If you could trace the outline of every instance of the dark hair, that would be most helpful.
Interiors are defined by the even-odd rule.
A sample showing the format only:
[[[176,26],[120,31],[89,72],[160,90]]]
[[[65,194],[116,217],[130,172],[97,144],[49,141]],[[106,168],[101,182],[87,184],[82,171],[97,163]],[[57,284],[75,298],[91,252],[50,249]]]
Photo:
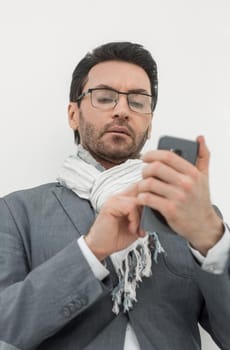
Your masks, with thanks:
[[[154,110],[157,102],[158,83],[157,76],[157,67],[156,63],[150,53],[141,45],[136,43],[126,42],[111,42],[95,48],[92,52],[87,53],[84,58],[80,61],[73,72],[72,76],[72,80],[70,90],[70,102],[76,102],[77,98],[82,92],[87,80],[88,74],[91,68],[97,64],[103,62],[112,60],[123,61],[135,64],[143,68],[147,74],[150,80],[151,88],[151,93],[153,97],[153,103],[152,110]],[[75,133],[75,140],[78,144],[80,141],[80,136],[78,131],[76,129]],[[80,101],[78,103],[80,106]]]

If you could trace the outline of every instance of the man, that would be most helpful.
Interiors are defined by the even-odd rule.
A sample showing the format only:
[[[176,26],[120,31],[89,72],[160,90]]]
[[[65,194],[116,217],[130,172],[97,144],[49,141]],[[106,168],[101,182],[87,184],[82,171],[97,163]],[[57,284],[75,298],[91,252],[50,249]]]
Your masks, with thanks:
[[[151,131],[153,111],[157,101],[157,78],[156,65],[149,52],[137,44],[123,42],[105,44],[86,55],[73,72],[68,112],[70,125],[75,133],[76,143],[80,143],[75,155],[68,157],[59,173],[58,182],[10,194],[0,201],[0,229],[1,235],[0,258],[0,350],[97,349],[191,350],[200,349],[198,322],[208,331],[221,349],[230,349],[229,325],[230,317],[230,301],[229,258],[230,237],[228,228],[210,202],[208,183],[208,171],[209,153],[203,137],[198,137],[199,151],[196,167],[174,153],[160,150],[148,152],[140,160],[140,152]],[[140,223],[143,206],[158,210],[166,219],[170,227],[176,234],[166,232],[144,231]]]

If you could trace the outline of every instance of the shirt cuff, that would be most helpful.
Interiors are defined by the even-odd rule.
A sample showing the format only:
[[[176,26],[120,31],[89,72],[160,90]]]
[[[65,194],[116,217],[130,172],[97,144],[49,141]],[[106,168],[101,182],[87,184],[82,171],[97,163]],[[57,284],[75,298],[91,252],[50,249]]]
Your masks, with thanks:
[[[109,271],[96,257],[92,252],[85,241],[84,236],[81,236],[78,240],[78,245],[87,261],[94,274],[97,279],[102,280],[109,275]]]
[[[223,235],[219,241],[210,249],[209,250],[206,257],[203,256],[200,252],[193,248],[189,245],[189,247],[193,254],[200,263],[203,270],[210,272],[214,274],[219,274],[223,273],[227,262],[230,250],[230,232],[228,227],[225,223],[225,230]]]

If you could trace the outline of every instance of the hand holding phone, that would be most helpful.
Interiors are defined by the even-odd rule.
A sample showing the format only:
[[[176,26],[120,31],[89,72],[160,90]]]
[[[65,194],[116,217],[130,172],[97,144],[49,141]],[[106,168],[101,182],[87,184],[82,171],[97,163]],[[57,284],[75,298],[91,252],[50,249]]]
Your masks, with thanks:
[[[164,136],[160,138],[158,145],[158,149],[167,150],[174,152],[188,161],[195,165],[198,153],[198,142],[170,136]],[[141,227],[146,231],[166,232],[175,233],[169,226],[166,220],[160,212],[149,207],[144,206],[142,213],[141,222]]]

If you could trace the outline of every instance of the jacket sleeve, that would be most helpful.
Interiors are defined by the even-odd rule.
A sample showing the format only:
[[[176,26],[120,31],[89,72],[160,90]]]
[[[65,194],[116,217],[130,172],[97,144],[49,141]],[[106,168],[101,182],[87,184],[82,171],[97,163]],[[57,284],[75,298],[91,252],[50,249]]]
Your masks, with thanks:
[[[229,332],[230,318],[230,256],[222,274],[216,274],[212,273],[202,270],[200,266],[195,262],[195,274],[197,283],[201,291],[204,298],[204,306],[200,316],[200,323],[209,333],[218,346],[223,350],[230,350],[230,336]]]
[[[28,266],[27,255],[25,251],[24,245],[15,221],[3,199],[0,199],[0,318],[0,349],[25,350],[33,349],[45,340],[62,328],[72,319],[84,311],[105,293],[107,294],[109,289],[102,283],[96,279],[94,275],[82,253],[76,239],[51,258],[31,271]]]

